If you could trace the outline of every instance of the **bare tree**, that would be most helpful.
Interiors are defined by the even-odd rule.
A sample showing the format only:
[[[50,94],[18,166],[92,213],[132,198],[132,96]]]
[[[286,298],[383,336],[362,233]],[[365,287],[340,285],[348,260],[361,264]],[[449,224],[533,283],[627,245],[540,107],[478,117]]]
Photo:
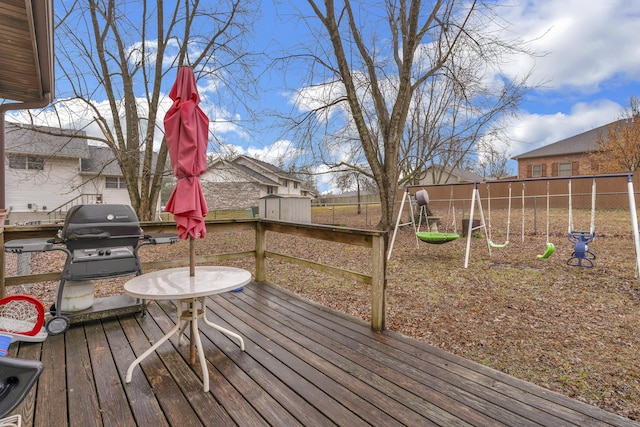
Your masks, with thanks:
[[[473,126],[444,128],[432,125],[439,114],[455,121],[464,115],[471,117],[468,107],[471,103],[463,104],[460,100],[470,99],[473,76],[465,66],[469,57],[479,59],[473,66],[486,67],[505,54],[524,51],[516,41],[502,40],[499,34],[486,31],[487,23],[497,19],[491,8],[493,3],[447,1],[389,0],[374,3],[368,2],[325,0],[322,4],[314,0],[307,0],[321,26],[316,28],[311,18],[302,18],[316,33],[317,43],[307,57],[313,60],[312,81],[305,93],[301,93],[299,102],[309,106],[300,122],[315,123],[318,131],[324,126],[323,138],[337,148],[355,153],[360,149],[380,192],[382,215],[379,227],[388,231],[393,228],[398,185],[401,179],[410,179],[414,171],[423,167],[423,147],[411,154],[411,144],[403,148],[408,132],[414,132],[412,141],[418,141],[426,147],[446,141],[450,144],[443,154],[452,154],[452,146],[461,151],[455,156],[462,159],[469,146],[461,143],[476,140],[481,128],[497,116],[498,112],[480,119]],[[451,102],[458,101],[461,108],[452,111],[450,107],[434,108],[433,114],[416,117],[414,130],[407,130],[408,117],[412,114],[425,114],[424,104],[416,100],[416,93],[440,103],[440,96],[450,96],[439,92],[444,85],[435,81],[448,81],[454,94]],[[496,92],[502,92],[511,82],[493,87]],[[341,128],[339,132],[325,130],[332,125]],[[317,132],[308,132],[309,139],[317,138]],[[352,160],[358,159],[358,155],[345,155]],[[412,158],[416,160],[413,165],[407,161]],[[453,105],[443,100],[443,105]]]
[[[591,159],[601,173],[634,172],[640,168],[640,99],[635,96],[631,96],[629,100],[629,106],[624,112],[621,119],[608,125],[605,132],[601,133],[598,138],[596,151],[591,155]]]
[[[337,177],[335,178],[336,184],[341,190],[345,191],[352,190],[354,187],[357,195],[357,214],[361,214],[361,195],[362,191],[375,191],[375,182],[370,178],[371,174],[369,173],[365,173],[368,167],[361,167],[359,168],[348,168],[341,171],[337,172]]]
[[[217,100],[209,95],[206,104],[224,99],[227,106],[246,97],[247,82],[251,81],[243,41],[248,29],[245,19],[253,9],[249,1],[235,0],[208,2],[191,0],[166,3],[162,0],[147,0],[132,2],[121,0],[79,0],[62,2],[55,8],[58,15],[57,34],[57,58],[60,78],[58,100],[54,105],[59,116],[66,113],[68,117],[60,119],[61,124],[73,116],[78,122],[78,127],[99,127],[102,136],[93,138],[111,148],[123,174],[133,207],[142,220],[153,219],[167,165],[167,149],[159,122],[170,103],[165,96],[174,80],[176,68],[187,64],[194,69],[200,85],[216,88]]]

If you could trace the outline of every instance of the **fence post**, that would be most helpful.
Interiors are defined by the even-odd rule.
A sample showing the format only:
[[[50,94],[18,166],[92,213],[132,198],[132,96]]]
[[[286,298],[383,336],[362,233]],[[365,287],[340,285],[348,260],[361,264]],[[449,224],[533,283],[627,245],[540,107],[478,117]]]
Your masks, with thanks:
[[[266,240],[266,233],[262,224],[259,219],[256,223],[255,244],[256,255],[255,256],[255,277],[256,281],[261,282],[266,282],[266,264],[265,260]]]
[[[373,331],[378,332],[385,329],[386,305],[386,292],[385,261],[385,246],[386,234],[382,235],[373,236],[372,243],[372,298],[371,327]]]

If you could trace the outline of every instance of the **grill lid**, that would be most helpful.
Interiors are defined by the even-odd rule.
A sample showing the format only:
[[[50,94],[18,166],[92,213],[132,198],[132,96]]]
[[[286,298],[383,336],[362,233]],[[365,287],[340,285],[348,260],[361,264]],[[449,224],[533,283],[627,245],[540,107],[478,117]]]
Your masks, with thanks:
[[[142,233],[137,217],[131,206],[127,205],[105,204],[97,205],[76,205],[69,210],[60,236],[70,250],[111,246],[137,246]]]

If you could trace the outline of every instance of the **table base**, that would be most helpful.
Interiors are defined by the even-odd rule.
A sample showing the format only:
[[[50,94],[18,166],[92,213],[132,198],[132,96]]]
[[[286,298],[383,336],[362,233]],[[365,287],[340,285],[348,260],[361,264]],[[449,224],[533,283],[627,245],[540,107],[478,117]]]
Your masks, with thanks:
[[[242,351],[245,350],[244,342],[241,336],[206,319],[206,304],[205,297],[179,299],[177,307],[177,316],[178,320],[175,326],[136,359],[132,362],[127,371],[125,382],[130,384],[133,370],[139,363],[158,348],[163,343],[176,333],[179,333],[178,342],[180,344],[183,333],[187,326],[191,326],[192,338],[191,345],[197,347],[199,361],[202,369],[204,393],[209,391],[209,375],[203,348],[201,342],[200,333],[198,327],[198,318],[202,318],[205,323],[224,334],[237,340]]]

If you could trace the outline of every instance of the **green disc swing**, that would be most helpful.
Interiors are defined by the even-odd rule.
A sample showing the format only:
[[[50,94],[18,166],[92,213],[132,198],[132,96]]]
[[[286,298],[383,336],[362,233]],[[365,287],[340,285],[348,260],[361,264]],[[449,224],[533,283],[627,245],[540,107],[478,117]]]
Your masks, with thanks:
[[[546,249],[544,253],[536,256],[539,259],[546,259],[550,257],[554,253],[555,249],[555,245],[549,241],[550,217],[550,206],[549,199],[550,201],[549,188],[549,181],[547,181],[546,217]]]
[[[416,236],[419,240],[429,244],[441,244],[445,243],[450,242],[459,238],[459,235],[456,233],[447,233],[426,231],[426,232],[417,231]],[[426,190],[421,190],[416,192],[415,196],[416,198],[416,202],[421,209],[421,213],[422,214],[422,209],[425,208],[429,201],[429,197]],[[420,220],[421,221],[422,215],[421,215]],[[427,221],[427,227],[428,225],[428,219]]]

